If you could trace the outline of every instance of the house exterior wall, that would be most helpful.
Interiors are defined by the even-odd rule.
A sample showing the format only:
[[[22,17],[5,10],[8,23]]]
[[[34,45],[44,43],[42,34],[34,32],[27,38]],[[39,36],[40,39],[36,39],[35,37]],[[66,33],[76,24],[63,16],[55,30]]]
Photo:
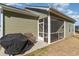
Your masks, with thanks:
[[[13,14],[12,17],[10,13],[12,12],[8,12],[8,15],[4,14],[5,15],[4,18],[5,22],[4,20],[5,24],[4,22],[5,30],[5,34],[16,33],[33,33],[37,39],[37,20],[33,19],[29,19],[21,17],[13,16],[14,15],[19,15],[21,14],[11,13]]]
[[[65,24],[65,37],[68,37],[74,35],[74,27],[75,29],[74,23],[68,22],[66,20],[64,26]]]

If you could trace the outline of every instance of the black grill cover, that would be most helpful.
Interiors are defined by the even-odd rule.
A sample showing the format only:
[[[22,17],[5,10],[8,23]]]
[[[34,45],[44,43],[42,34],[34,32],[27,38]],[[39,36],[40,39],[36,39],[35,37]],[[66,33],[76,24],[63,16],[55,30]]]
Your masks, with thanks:
[[[16,33],[14,34],[8,34],[4,36],[0,39],[0,43],[3,48],[5,49],[5,53],[11,55],[15,55],[23,53],[28,50],[34,45],[27,37],[20,33]]]

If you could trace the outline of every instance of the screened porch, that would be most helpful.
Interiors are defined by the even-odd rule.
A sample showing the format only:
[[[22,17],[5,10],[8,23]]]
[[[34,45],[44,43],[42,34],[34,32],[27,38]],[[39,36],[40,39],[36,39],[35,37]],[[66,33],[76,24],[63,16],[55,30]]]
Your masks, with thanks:
[[[39,28],[38,33],[38,38],[44,41],[45,42],[50,43],[61,39],[64,38],[64,21],[61,21],[63,20],[56,18],[58,17],[54,17],[49,15],[48,17],[41,19],[39,19],[38,23],[39,27],[38,25]]]

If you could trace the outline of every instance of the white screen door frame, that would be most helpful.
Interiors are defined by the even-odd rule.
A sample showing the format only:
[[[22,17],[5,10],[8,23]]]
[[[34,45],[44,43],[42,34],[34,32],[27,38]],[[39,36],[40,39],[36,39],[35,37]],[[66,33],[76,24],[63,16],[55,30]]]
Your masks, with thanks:
[[[38,41],[39,39],[43,41],[44,41],[44,19],[39,19],[38,22]]]

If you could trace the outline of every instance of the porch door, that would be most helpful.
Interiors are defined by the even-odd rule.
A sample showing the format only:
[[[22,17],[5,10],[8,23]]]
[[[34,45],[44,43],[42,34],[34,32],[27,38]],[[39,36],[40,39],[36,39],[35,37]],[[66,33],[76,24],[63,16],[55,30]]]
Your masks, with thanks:
[[[43,19],[39,19],[39,31],[38,29],[39,33],[38,39],[45,41],[44,40],[44,21],[43,23],[44,20]]]
[[[39,19],[39,26],[38,35],[39,33],[38,39],[40,39],[46,42],[48,42],[48,21],[47,17],[43,19]]]

